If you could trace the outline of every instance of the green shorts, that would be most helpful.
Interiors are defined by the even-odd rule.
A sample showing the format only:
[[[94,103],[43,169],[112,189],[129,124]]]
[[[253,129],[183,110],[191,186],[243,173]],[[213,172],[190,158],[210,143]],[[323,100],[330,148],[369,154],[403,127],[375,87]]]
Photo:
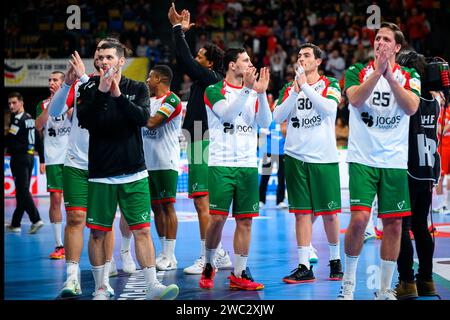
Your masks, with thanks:
[[[155,170],[153,171],[148,171],[149,177],[149,184],[151,199],[151,203],[153,204],[172,203],[176,202],[176,197],[178,178],[178,172],[174,170]]]
[[[351,211],[366,211],[370,213],[372,205],[375,195],[378,195],[378,215],[380,218],[401,217],[411,215],[410,201],[408,185],[407,170],[403,169],[376,168],[357,163],[349,163],[349,186]]]
[[[203,140],[201,141],[196,141],[189,143],[187,148],[188,170],[189,170],[188,177],[188,197],[193,198],[199,196],[208,195],[208,164],[209,140]]]
[[[289,208],[289,212],[297,214],[314,214],[315,216],[336,214],[341,212],[341,197],[340,184],[339,167],[338,163],[326,163],[322,164],[316,163],[307,163],[296,159],[285,154],[285,164],[286,182],[288,194]]]
[[[259,215],[259,200],[258,177],[258,168],[229,167],[213,166],[209,168],[210,203],[210,214],[215,214],[228,216],[230,206],[233,201],[233,207],[232,212],[234,218],[244,218],[255,217]]]
[[[90,228],[105,231],[111,231],[118,204],[122,213],[131,230],[140,229],[146,227],[150,227],[150,196],[148,184],[148,177],[137,181],[123,184],[110,184],[93,182],[89,182],[89,193],[86,226]]]
[[[66,211],[76,210],[87,211],[88,191],[88,172],[89,171],[67,166],[64,166],[63,173],[64,197],[64,202]]]
[[[47,183],[47,191],[50,192],[55,192],[62,193],[63,191],[63,171],[64,165],[62,164],[57,164],[53,165],[46,165],[45,167]]]

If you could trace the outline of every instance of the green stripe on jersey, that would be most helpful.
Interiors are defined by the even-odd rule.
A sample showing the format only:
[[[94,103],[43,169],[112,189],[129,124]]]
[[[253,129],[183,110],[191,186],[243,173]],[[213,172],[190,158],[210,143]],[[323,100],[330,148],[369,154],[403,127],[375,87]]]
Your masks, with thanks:
[[[44,109],[43,105],[45,100],[43,100],[39,102],[36,108],[36,118],[38,118],[42,113]]]
[[[292,88],[291,87],[293,83],[294,82],[288,82],[280,91],[278,100],[276,106],[280,105],[287,97],[289,93],[289,92]]]
[[[352,86],[361,84],[360,80],[359,75],[361,71],[367,64],[363,65],[362,63],[357,63],[352,65],[347,69],[347,70],[345,74],[345,80],[344,91],[345,91]]]
[[[225,99],[225,97],[223,93],[222,94],[222,90],[224,86],[224,80],[221,81],[215,84],[208,86],[205,91],[205,103],[209,105],[211,107],[216,103],[221,100]]]

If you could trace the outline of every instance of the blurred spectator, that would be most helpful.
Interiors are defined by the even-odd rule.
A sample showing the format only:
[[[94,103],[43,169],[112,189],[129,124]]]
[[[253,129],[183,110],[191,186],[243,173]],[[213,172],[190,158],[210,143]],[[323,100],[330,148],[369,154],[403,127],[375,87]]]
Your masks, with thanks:
[[[426,22],[424,14],[419,15],[416,7],[412,7],[411,14],[407,21],[407,26],[412,47],[418,52],[422,52],[422,46],[425,38],[430,31],[428,22]]]
[[[81,58],[90,58],[92,55],[92,51],[90,47],[87,43],[86,38],[82,36],[79,39],[77,50]]]
[[[48,52],[48,49],[46,48],[41,48],[38,54],[35,59],[49,59],[51,58]]]
[[[136,55],[139,57],[146,57],[148,53],[149,49],[149,45],[147,43],[147,39],[143,36],[142,35],[139,39],[139,44],[136,48]],[[150,44],[150,41],[149,42]]]
[[[339,81],[342,77],[345,69],[345,62],[343,58],[341,57],[338,49],[333,49],[329,57],[325,67],[325,70],[332,73],[334,78],[335,78]]]
[[[182,101],[186,101],[189,99],[190,93],[190,88],[192,84],[192,82],[188,75],[184,74],[183,79],[180,90],[178,95]]]

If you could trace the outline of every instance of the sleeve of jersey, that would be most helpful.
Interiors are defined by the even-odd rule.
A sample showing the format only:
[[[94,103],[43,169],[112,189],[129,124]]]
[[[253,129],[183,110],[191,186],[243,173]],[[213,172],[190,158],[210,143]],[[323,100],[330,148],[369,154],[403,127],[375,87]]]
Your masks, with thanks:
[[[172,94],[167,97],[161,106],[157,111],[157,113],[161,114],[164,118],[166,123],[170,122],[171,120],[181,113],[182,107],[181,101],[180,100],[176,95]]]
[[[360,78],[359,76],[361,69],[362,71],[363,66],[361,63],[357,63],[355,64],[354,64],[348,68],[345,74],[345,80],[344,91],[345,91],[349,88],[356,85],[357,86],[361,84]]]
[[[285,121],[288,117],[295,105],[295,103],[298,97],[298,93],[293,90],[292,83],[288,83],[281,89],[278,101],[273,112],[273,120],[279,124]]]
[[[63,83],[61,87],[55,94],[52,98],[48,107],[49,112],[49,116],[56,117],[61,115],[68,110],[68,108],[66,102],[68,98],[70,92],[75,85],[70,86],[65,83]]]
[[[329,85],[327,87],[324,91],[324,95],[327,99],[331,99],[335,101],[336,101],[337,104],[339,104],[341,99],[341,90],[339,84],[337,80],[333,78],[328,78],[330,81]]]
[[[243,109],[250,94],[251,89],[244,87],[240,92],[236,98],[232,102],[228,103],[220,89],[217,85],[211,85],[205,89],[204,99],[206,106],[210,108],[223,122],[230,122],[234,120]]]
[[[303,84],[301,88],[304,93],[309,99],[315,109],[321,113],[332,116],[336,114],[337,102],[333,99],[329,99],[321,95],[317,92],[310,86],[307,84]]]
[[[37,106],[36,109],[36,119],[42,114],[43,110],[43,101],[40,101]]]
[[[412,68],[408,69],[404,68],[406,69],[407,79],[404,88],[411,91],[419,97],[420,97],[421,93],[421,83],[420,76],[416,70]]]
[[[263,93],[258,93],[257,96],[257,102],[259,106],[257,111],[256,114],[256,120],[258,125],[263,128],[268,128],[270,125],[272,121],[272,115],[270,110],[269,103],[267,98],[267,94],[265,92]]]

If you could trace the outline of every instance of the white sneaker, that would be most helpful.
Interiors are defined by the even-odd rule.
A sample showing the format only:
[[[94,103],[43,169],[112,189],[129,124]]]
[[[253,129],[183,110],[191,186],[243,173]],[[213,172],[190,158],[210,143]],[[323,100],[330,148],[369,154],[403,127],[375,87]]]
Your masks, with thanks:
[[[353,281],[348,280],[344,280],[341,286],[340,291],[337,297],[337,300],[354,300],[354,299],[353,295],[355,286]]]
[[[388,289],[381,291],[381,290],[376,293],[375,294],[375,300],[397,300],[395,290],[389,289]]]
[[[185,268],[183,271],[186,274],[197,275],[202,274],[205,263],[205,256],[201,256],[200,258],[195,261],[193,265],[190,266]]]
[[[80,285],[78,280],[73,278],[69,279],[66,279],[68,280],[64,283],[64,287],[63,287],[60,292],[60,296],[63,298],[73,297],[80,296],[82,293]]]
[[[228,252],[222,249],[221,250],[217,250],[214,259],[214,263],[217,269],[227,269],[232,267],[232,263],[229,255]]]
[[[288,207],[288,206],[285,202],[281,202],[277,204],[277,209],[287,209]]]
[[[373,228],[369,230],[366,229],[364,236],[364,243],[368,241],[368,240],[375,239],[377,238],[376,233],[374,229]]]
[[[109,283],[104,283],[104,288],[109,295],[109,297],[113,297],[115,295],[115,291],[114,290],[110,285]],[[96,292],[96,291],[95,290],[92,294],[95,298]]]
[[[112,258],[111,263],[109,271],[109,277],[114,277],[118,275],[118,272],[116,264],[114,258],[113,260]]]
[[[157,265],[165,255],[161,252],[156,258],[156,261],[155,261]]]
[[[179,289],[177,285],[173,284],[166,286],[157,281],[156,283],[155,283],[151,286],[147,288],[145,300],[173,300],[177,297],[179,293]]]
[[[318,261],[317,250],[311,245],[310,244],[309,257],[309,262],[312,263],[317,263]]]
[[[173,270],[177,268],[177,261],[174,255],[171,259],[167,257],[164,255],[160,261],[156,263],[156,269],[159,271],[166,271]]]
[[[32,224],[28,232],[30,234],[35,234],[44,224],[45,223],[41,220],[37,221],[36,223]]]
[[[94,295],[93,301],[94,300],[110,300],[110,296],[109,292],[102,287],[95,291],[93,295]]]
[[[136,265],[133,259],[129,250],[122,252],[121,250],[120,255],[122,261],[123,269],[124,272],[132,274],[132,273],[136,272]]]
[[[21,233],[21,227],[12,227],[11,225],[7,225],[6,228],[9,232],[17,233]]]

